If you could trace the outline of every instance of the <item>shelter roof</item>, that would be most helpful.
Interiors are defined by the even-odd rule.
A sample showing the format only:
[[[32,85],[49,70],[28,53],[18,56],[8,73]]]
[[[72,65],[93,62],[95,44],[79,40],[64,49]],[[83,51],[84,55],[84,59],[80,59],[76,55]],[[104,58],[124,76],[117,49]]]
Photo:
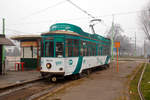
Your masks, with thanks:
[[[5,38],[5,35],[0,35],[0,45],[3,45],[14,46],[13,42],[12,42],[7,38]]]
[[[16,36],[10,37],[12,38],[10,39],[22,41],[25,40],[36,40],[41,39],[41,36],[39,35],[20,35]]]

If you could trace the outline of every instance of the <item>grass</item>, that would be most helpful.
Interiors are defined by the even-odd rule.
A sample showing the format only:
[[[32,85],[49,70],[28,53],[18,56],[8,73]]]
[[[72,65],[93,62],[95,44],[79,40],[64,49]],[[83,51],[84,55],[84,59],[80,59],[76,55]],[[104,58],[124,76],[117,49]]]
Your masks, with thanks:
[[[133,79],[132,81],[131,79],[129,91],[130,95],[130,100],[140,100],[140,99],[137,88],[138,83],[140,76],[142,72],[142,70],[144,66],[144,64],[142,64],[142,66],[136,74],[134,78]]]
[[[145,99],[146,100],[150,100],[150,64],[147,64],[147,66],[144,74],[142,80],[141,86],[141,90]]]

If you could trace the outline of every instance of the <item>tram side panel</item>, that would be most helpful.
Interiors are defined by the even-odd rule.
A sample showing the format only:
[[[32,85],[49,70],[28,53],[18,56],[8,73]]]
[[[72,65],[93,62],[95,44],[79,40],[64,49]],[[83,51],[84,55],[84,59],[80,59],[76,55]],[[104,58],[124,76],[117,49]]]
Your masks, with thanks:
[[[88,69],[96,66],[100,66],[105,64],[109,64],[110,62],[110,60],[108,56],[93,56],[89,57],[85,57],[83,58],[83,62],[81,71],[85,69]]]
[[[78,57],[67,57],[69,58],[65,58],[65,70],[64,68],[65,72],[65,76],[68,75],[72,75],[75,70],[76,70],[78,63]]]

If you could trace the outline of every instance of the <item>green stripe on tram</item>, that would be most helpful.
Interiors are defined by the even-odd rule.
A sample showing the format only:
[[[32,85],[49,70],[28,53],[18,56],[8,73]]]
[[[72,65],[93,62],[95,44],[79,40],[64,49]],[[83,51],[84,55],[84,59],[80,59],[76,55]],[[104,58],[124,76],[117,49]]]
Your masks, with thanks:
[[[78,74],[80,70],[82,65],[83,57],[81,55],[78,59],[78,62],[74,71],[73,74]]]
[[[106,63],[107,65],[110,58],[110,56],[107,56],[105,61],[105,65]]]

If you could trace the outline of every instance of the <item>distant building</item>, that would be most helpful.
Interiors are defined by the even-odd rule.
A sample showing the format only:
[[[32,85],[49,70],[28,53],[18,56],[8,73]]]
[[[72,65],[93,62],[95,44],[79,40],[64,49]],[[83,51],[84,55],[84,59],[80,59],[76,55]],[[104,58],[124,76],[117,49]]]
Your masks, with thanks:
[[[28,70],[37,69],[39,68],[40,54],[39,56],[40,52],[40,42],[41,36],[39,35],[18,35],[20,36],[11,37],[11,39],[15,40],[20,41],[20,45],[21,49],[20,52],[21,50],[21,57],[20,61],[23,62],[24,62],[24,68]]]

